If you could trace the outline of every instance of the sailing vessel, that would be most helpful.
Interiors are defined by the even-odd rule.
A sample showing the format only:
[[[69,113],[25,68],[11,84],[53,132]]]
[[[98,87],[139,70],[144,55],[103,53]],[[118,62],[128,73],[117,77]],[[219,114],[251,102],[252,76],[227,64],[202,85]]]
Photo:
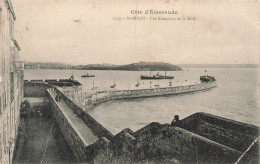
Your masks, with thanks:
[[[93,85],[92,90],[94,90],[98,88],[99,87],[95,87],[94,84],[94,79],[93,81]]]
[[[139,87],[140,83],[138,80],[138,77],[137,80],[137,84],[134,86]]]
[[[162,79],[172,79],[175,77],[173,76],[168,76],[167,77],[166,72],[165,70],[165,75],[160,75],[159,72],[155,75],[152,76],[150,72],[150,76],[141,75],[141,79],[144,80],[150,80],[157,79],[155,80]]]
[[[170,78],[169,86],[172,86],[172,82]]]

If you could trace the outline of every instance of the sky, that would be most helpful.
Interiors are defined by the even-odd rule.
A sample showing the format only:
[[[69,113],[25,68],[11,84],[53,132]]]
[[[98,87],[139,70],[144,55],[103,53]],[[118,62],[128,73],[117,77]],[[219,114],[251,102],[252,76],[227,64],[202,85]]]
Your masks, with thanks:
[[[113,0],[109,1],[103,0],[12,0],[16,16],[15,29],[15,37],[22,49],[20,55],[22,60],[36,62],[59,62],[71,64],[94,64],[98,63],[127,64],[141,61],[160,62],[161,61],[174,64],[184,64],[188,63],[203,64],[239,64],[250,63],[255,64],[259,63],[259,54],[260,50],[259,45],[259,3],[255,1],[218,1],[212,0],[208,1],[200,0],[189,1],[169,0]],[[148,10],[165,11],[177,11],[177,14],[131,14],[131,10],[138,10],[144,12]],[[169,18],[181,18],[181,20],[172,20],[168,21],[158,20],[150,20],[150,17],[156,18],[160,17]],[[133,16],[145,17],[145,20],[125,20],[129,17],[135,17]],[[182,20],[188,17],[195,17],[196,20]],[[126,19],[119,21],[113,19],[118,17]]]

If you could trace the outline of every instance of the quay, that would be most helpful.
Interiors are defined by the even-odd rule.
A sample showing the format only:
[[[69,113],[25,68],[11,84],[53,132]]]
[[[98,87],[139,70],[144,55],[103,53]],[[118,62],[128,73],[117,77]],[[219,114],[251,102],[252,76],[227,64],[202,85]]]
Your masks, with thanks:
[[[70,87],[64,86],[62,81],[57,85],[50,84],[45,82],[34,82],[25,82],[25,97],[29,95],[48,98],[51,111],[63,135],[79,163],[129,163],[133,162],[154,163],[195,163],[255,163],[259,162],[259,127],[242,123],[224,118],[204,113],[196,113],[181,120],[175,127],[168,124],[162,124],[155,122],[151,123],[135,132],[127,128],[114,135],[92,117],[76,102],[71,99],[73,93],[75,98],[81,94],[80,89],[80,84]],[[191,87],[182,88],[182,91],[187,91],[192,88],[194,92],[200,89],[207,89],[215,86],[215,82],[211,83],[201,83],[200,87],[196,88]],[[37,91],[37,85],[39,88]]]
[[[99,91],[94,94],[88,96],[88,97],[84,98],[83,106],[84,110],[88,111],[86,110],[92,109],[98,104],[109,101],[113,100],[124,99],[128,99],[146,97],[152,97],[169,95],[173,95],[193,92],[207,90],[216,87],[216,81],[214,77],[210,76],[201,76],[201,82],[202,83],[177,86],[161,87],[145,89],[138,89],[124,90],[104,91]],[[64,94],[65,93],[70,97],[71,97],[75,94],[64,90]]]

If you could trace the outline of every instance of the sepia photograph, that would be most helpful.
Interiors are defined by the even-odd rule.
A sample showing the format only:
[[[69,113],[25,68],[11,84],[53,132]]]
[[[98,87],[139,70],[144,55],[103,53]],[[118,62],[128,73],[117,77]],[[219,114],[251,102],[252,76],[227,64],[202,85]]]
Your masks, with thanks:
[[[207,163],[258,164],[260,160],[259,141],[260,133],[260,5],[258,0],[229,0],[225,1],[215,0],[87,0],[0,0],[0,164],[70,164],[83,163],[106,164],[156,164]]]

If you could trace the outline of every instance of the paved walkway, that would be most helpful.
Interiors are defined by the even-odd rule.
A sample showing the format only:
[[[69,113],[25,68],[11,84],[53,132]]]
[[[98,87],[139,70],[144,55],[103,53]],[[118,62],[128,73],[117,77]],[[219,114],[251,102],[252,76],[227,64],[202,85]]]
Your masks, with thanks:
[[[86,146],[90,145],[94,143],[98,140],[98,137],[94,135],[94,134],[92,131],[85,123],[82,119],[78,117],[76,113],[62,100],[60,102],[56,102],[55,99],[56,93],[52,91],[50,91],[50,93],[52,97],[56,103],[60,108],[63,113],[67,119],[68,121],[77,133]]]
[[[74,155],[71,149],[67,143],[54,118],[50,117],[45,111],[51,109],[47,106],[42,107],[40,104],[34,108],[37,108],[42,110],[32,111],[29,117],[21,120],[20,124],[21,128],[18,132],[18,140],[15,149],[13,161],[13,164],[39,164],[42,162],[43,164],[47,163],[49,164],[53,163],[58,164],[74,164],[78,163],[77,159]]]

